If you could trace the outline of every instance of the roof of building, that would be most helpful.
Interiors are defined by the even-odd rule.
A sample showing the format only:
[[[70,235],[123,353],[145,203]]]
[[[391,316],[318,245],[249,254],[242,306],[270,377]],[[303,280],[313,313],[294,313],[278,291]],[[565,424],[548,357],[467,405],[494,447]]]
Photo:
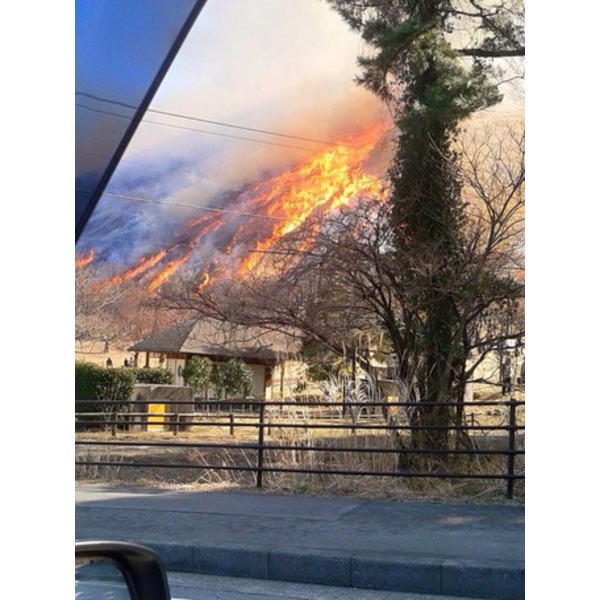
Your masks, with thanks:
[[[270,362],[296,354],[300,351],[300,340],[293,335],[260,327],[250,327],[210,320],[187,320],[152,334],[147,338],[135,344],[128,349],[133,352],[183,353],[226,358],[228,357]]]

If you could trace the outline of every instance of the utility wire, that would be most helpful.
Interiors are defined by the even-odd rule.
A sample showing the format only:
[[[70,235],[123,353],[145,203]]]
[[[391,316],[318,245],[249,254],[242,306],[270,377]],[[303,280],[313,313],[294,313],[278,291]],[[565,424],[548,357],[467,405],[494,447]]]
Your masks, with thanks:
[[[186,119],[231,128],[243,130],[275,136],[329,145],[343,146],[355,148],[359,147],[355,145],[327,140],[298,136],[243,126],[237,125],[190,116],[154,109],[148,109],[148,112]]]
[[[314,152],[315,148],[304,147],[295,145],[279,143],[280,142],[273,142],[240,136],[204,130],[185,126],[153,121],[144,118],[142,121],[146,123],[184,130],[193,131],[216,136],[253,142],[269,145],[290,148],[304,150]]]
[[[108,192],[104,191],[103,195],[127,200],[131,200],[170,207],[172,206],[190,208],[197,210],[241,216],[261,218],[269,220],[286,220],[285,217],[280,217],[263,214],[232,210],[201,206],[177,202],[165,202],[148,198],[120,193]],[[91,193],[88,189],[76,188],[78,192]]]
[[[219,126],[275,136],[280,137],[329,145],[344,146],[354,148],[359,146],[330,140],[325,140],[300,136],[240,125],[206,119],[174,112],[158,110],[149,108],[146,112],[154,113],[172,117],[206,123]],[[86,97],[91,99],[124,107],[130,109],[137,109],[136,106],[100,97],[84,92],[76,92],[76,95]]]
[[[141,122],[167,127],[191,131],[216,136],[246,141],[268,145],[290,148],[304,150],[314,152],[315,148],[304,147],[300,146],[251,138],[216,132],[213,132],[185,126],[153,121],[144,118]],[[129,116],[123,115],[115,112],[98,109],[79,103],[75,103],[76,106],[95,112],[114,116],[125,119],[130,120]]]

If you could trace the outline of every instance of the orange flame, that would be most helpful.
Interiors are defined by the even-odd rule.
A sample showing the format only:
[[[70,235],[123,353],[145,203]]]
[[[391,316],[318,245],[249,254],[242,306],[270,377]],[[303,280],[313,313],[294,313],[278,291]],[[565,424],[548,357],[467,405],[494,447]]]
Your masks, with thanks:
[[[90,249],[86,254],[82,255],[76,256],[76,261],[75,263],[76,269],[85,267],[93,261],[95,254],[93,249]]]
[[[204,235],[221,227],[224,223],[222,218],[209,214],[199,218],[193,218],[188,223],[188,228],[199,227],[199,229],[195,232],[188,244],[189,250],[183,255],[170,261],[158,274],[154,276],[147,287],[148,291],[152,292],[162,285],[188,260],[196,245]]]
[[[243,260],[238,270],[238,274],[246,273],[254,269],[261,260],[262,256],[277,240],[296,229],[318,210],[327,213],[347,205],[361,195],[381,196],[381,184],[380,179],[362,170],[362,164],[381,136],[381,128],[376,128],[353,140],[354,147],[339,146],[321,153],[293,170],[264,182],[256,192],[260,194],[253,207],[262,206],[265,213],[277,220],[270,233],[258,240],[252,254]]]
[[[384,132],[384,125],[380,124],[342,144],[337,145],[318,153],[292,170],[266,180],[241,193],[235,200],[234,220],[227,222],[221,216],[211,212],[189,220],[179,238],[179,242],[149,258],[142,259],[138,265],[106,281],[102,286],[119,284],[138,276],[149,276],[152,268],[153,273],[147,288],[149,292],[153,292],[171,278],[196,250],[203,250],[202,241],[206,240],[206,248],[213,248],[210,267],[203,266],[196,290],[201,291],[226,275],[243,275],[256,269],[275,242],[299,227],[312,217],[330,212],[348,205],[354,200],[365,195],[382,199],[381,182],[377,176],[365,172],[363,165]],[[214,250],[209,234],[216,231],[221,249]]]
[[[102,288],[109,286],[121,284],[145,272],[161,261],[168,252],[164,250],[159,252],[151,257],[141,260],[138,265],[120,274],[115,275],[98,286]]]
[[[170,261],[166,267],[157,275],[153,278],[147,287],[148,291],[152,292],[165,283],[189,258],[189,252],[183,256],[177,259]]]

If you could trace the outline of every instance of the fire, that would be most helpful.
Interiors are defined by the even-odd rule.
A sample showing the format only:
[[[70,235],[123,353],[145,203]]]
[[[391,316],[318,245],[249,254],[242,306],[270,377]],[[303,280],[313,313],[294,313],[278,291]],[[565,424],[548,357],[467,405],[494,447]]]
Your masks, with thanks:
[[[153,278],[147,288],[149,292],[152,292],[165,283],[189,258],[189,253],[179,258],[171,261],[170,261],[164,269],[157,275]]]
[[[261,182],[242,192],[220,209],[214,209],[201,216],[190,219],[178,237],[179,241],[169,248],[141,261],[134,267],[104,282],[102,286],[119,284],[134,278],[144,279],[148,291],[153,292],[166,282],[188,262],[188,268],[198,271],[198,290],[202,290],[224,276],[241,276],[256,269],[264,256],[277,241],[316,216],[325,215],[348,205],[361,196],[382,197],[380,178],[365,171],[364,163],[384,134],[384,125],[377,125],[358,136],[317,153],[291,170]]]
[[[82,268],[88,265],[94,260],[95,254],[93,249],[90,249],[86,254],[82,255],[76,256],[76,264],[75,262],[76,269]]]
[[[211,280],[210,274],[206,271],[203,275],[202,280],[199,284],[197,290],[201,291],[206,288],[210,284]]]
[[[260,261],[263,253],[273,246],[276,241],[295,230],[314,214],[329,213],[350,203],[361,195],[381,196],[381,185],[380,178],[362,171],[362,164],[382,135],[381,129],[373,129],[354,141],[354,147],[340,145],[319,154],[298,167],[266,182],[255,192],[258,196],[254,205],[259,206],[270,216],[277,220],[271,230],[263,235],[257,240],[253,253],[243,260],[238,270],[239,274],[247,273],[255,268]]]
[[[100,284],[98,288],[103,288],[108,286],[121,284],[139,275],[144,273],[161,261],[167,253],[164,249],[156,254],[146,259],[142,258],[138,265],[120,274],[118,274]]]

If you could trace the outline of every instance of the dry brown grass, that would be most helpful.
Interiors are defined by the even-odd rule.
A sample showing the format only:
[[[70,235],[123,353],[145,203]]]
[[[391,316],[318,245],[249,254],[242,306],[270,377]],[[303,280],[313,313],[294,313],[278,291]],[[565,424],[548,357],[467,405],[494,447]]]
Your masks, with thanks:
[[[397,449],[391,436],[384,430],[361,430],[361,424],[383,423],[381,417],[364,415],[355,424],[356,430],[340,428],[353,422],[348,416],[318,414],[308,410],[271,412],[269,418],[270,426],[265,428],[265,443],[290,446],[284,450],[264,450],[264,466],[276,469],[348,470],[357,471],[358,475],[315,474],[279,472],[264,472],[263,488],[271,492],[353,496],[386,499],[470,500],[502,500],[506,492],[506,483],[502,480],[391,477],[370,475],[368,471],[393,472],[399,470],[424,472],[501,473],[506,469],[506,457],[450,457],[443,462],[403,455],[404,461],[400,466],[397,452],[351,452],[355,448]],[[175,434],[171,431],[118,431],[115,439],[106,431],[76,432],[76,440],[132,442],[135,446],[76,446],[76,457],[85,462],[112,462],[111,466],[87,464],[76,466],[76,479],[81,483],[203,489],[256,489],[257,450],[244,445],[257,443],[256,415],[236,415],[234,433],[230,435],[229,415],[201,415],[198,421],[223,423],[218,425],[196,425]],[[467,423],[472,411],[475,423],[482,426],[506,424],[506,413],[473,406],[467,412]],[[486,434],[482,431],[473,437],[477,448],[506,448],[506,436]],[[176,446],[151,446],[152,441],[170,444],[222,443],[232,446],[228,448],[211,448]],[[524,483],[515,482],[515,500],[524,500]],[[305,429],[302,425],[317,422],[330,425],[331,429]],[[524,472],[524,459],[519,455],[516,462],[517,472]],[[524,411],[520,410],[518,420],[524,424]],[[285,424],[301,425],[293,429],[284,429]],[[305,450],[306,446],[318,446],[320,450]],[[332,446],[342,447],[341,451],[333,451]],[[249,470],[228,469],[241,466]],[[136,467],[124,466],[135,461]],[[253,426],[240,427],[240,422]]]

